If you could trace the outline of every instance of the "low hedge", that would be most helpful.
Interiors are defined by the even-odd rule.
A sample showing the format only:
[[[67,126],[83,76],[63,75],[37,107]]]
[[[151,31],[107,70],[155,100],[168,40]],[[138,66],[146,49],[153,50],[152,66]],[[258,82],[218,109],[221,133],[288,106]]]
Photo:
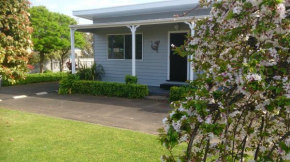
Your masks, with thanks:
[[[93,81],[92,81],[77,80],[72,82],[72,87],[70,88],[64,86],[63,88],[61,84],[64,83],[68,86],[67,81],[63,82],[64,81],[60,81],[60,86],[59,93],[62,94],[72,93],[75,94],[84,94],[93,95],[121,97],[132,98],[144,98],[144,97],[149,95],[149,91],[147,86],[146,85],[134,84],[128,84],[111,82]]]
[[[182,86],[180,87],[174,86],[170,88],[170,92],[169,99],[171,101],[176,101],[185,99],[185,97],[189,87],[187,86]]]
[[[64,77],[68,75],[68,73],[63,72],[60,72],[56,73],[39,73],[27,74],[26,78],[22,80],[17,81],[15,84],[13,84],[5,80],[3,80],[2,85],[3,86],[22,85],[27,84],[37,83],[46,82],[58,81],[62,79]]]

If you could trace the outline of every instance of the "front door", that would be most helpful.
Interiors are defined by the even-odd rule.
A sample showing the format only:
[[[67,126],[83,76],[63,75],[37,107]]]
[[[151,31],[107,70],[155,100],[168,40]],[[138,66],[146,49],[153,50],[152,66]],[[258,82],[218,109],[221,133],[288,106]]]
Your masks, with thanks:
[[[173,44],[178,47],[179,47],[182,45],[184,45],[184,40],[185,42],[187,33],[171,33],[170,36],[170,75],[170,81],[174,81],[185,82],[187,79],[187,57],[182,57],[177,54],[174,54],[174,50],[173,52],[172,49],[171,45]]]

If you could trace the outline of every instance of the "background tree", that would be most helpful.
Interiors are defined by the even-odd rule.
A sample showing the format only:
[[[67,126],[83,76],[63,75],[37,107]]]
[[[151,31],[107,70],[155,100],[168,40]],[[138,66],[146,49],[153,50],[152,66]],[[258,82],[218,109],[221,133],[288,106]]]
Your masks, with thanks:
[[[276,0],[227,0],[215,1],[201,0],[201,8],[205,5],[212,7],[209,18],[196,21],[196,35],[189,37],[189,41],[181,48],[176,49],[184,55],[193,55],[194,71],[203,71],[191,85],[185,97],[180,101],[172,103],[174,109],[167,118],[163,120],[165,127],[161,129],[160,138],[163,145],[170,151],[178,144],[187,144],[187,149],[180,156],[162,156],[162,160],[168,161],[205,162],[209,161],[222,162],[262,162],[269,161],[274,162],[290,161],[290,44],[289,40],[290,34],[290,1]]]
[[[6,0],[4,1],[0,1],[0,62],[0,73],[4,78],[10,82],[14,82],[19,79],[23,78],[28,69],[27,70],[28,56],[30,55],[32,46],[31,35],[33,30],[30,26],[29,15],[28,11],[30,3],[26,0]]]
[[[85,44],[82,49],[82,52],[83,56],[87,57],[88,58],[92,58],[94,57],[93,42],[93,34],[91,33],[86,33],[84,34],[85,38]]]
[[[59,51],[54,51],[56,52],[52,52],[45,55],[46,59],[50,61],[50,70],[53,71],[53,61],[59,59],[60,53]]]
[[[34,29],[33,35],[32,39],[35,46],[35,50],[39,52],[40,58],[40,72],[43,72],[43,64],[45,59],[45,55],[54,52],[59,51],[61,64],[61,72],[63,69],[63,64],[65,57],[68,53],[70,49],[70,32],[69,25],[74,25],[78,23],[72,18],[66,15],[57,13],[51,12],[43,6],[35,6],[30,9],[31,17],[31,22]],[[84,44],[84,39],[81,33],[76,32],[75,37],[76,47],[82,47]]]
[[[55,43],[58,50],[60,63],[60,71],[63,71],[64,65],[65,64],[64,62],[69,56],[71,47],[70,32],[69,25],[76,25],[77,23],[78,22],[74,19],[66,15],[58,13],[54,13],[56,18],[56,21],[58,25],[58,27],[56,30],[56,31],[58,35],[57,40]],[[85,45],[85,33],[75,32],[75,47],[82,49]]]

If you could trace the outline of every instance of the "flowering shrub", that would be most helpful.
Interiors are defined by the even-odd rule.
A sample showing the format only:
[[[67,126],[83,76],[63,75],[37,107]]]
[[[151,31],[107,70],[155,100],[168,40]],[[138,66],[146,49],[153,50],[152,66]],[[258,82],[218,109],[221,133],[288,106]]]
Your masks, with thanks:
[[[32,50],[33,45],[31,39],[31,35],[34,29],[30,25],[30,15],[28,12],[29,6],[32,4],[27,0],[6,0],[0,2],[1,5],[0,10],[0,73],[3,77],[3,79],[11,83],[11,84],[15,84],[17,80],[20,80],[24,78],[26,74],[29,70],[27,66],[29,59],[30,54],[31,56]]]
[[[161,156],[162,161],[191,161],[195,162],[218,161],[226,162],[239,161],[285,161],[290,160],[290,85],[289,75],[290,51],[290,29],[289,10],[290,0],[224,0],[218,1],[200,0],[201,6],[213,6],[209,18],[196,21],[195,36],[190,38],[186,46],[186,51],[176,47],[182,54],[193,55],[194,71],[204,71],[191,84],[196,87],[187,93],[186,101],[179,101],[171,103],[174,109],[167,118],[163,120],[165,127],[160,130],[160,139],[163,145],[171,152],[176,145],[186,143],[188,147],[182,155],[176,156]]]

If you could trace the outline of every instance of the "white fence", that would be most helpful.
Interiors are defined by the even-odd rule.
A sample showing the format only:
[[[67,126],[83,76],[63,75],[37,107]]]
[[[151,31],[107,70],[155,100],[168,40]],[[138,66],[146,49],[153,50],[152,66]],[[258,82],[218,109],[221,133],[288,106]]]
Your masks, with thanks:
[[[56,60],[53,60],[52,64],[51,65],[51,61],[46,61],[44,64],[44,70],[50,70],[54,72],[59,72],[60,70],[60,61]],[[76,60],[76,65],[77,65],[76,67],[77,69],[83,67],[81,66],[91,67],[94,63],[94,58],[79,58],[77,59]],[[70,61],[72,60],[68,59],[64,61],[64,68],[63,70],[64,72],[69,71],[69,70],[66,64],[68,62],[72,62]],[[39,64],[35,64],[34,66],[33,64],[34,68],[31,72],[34,73],[38,73],[39,71]]]

